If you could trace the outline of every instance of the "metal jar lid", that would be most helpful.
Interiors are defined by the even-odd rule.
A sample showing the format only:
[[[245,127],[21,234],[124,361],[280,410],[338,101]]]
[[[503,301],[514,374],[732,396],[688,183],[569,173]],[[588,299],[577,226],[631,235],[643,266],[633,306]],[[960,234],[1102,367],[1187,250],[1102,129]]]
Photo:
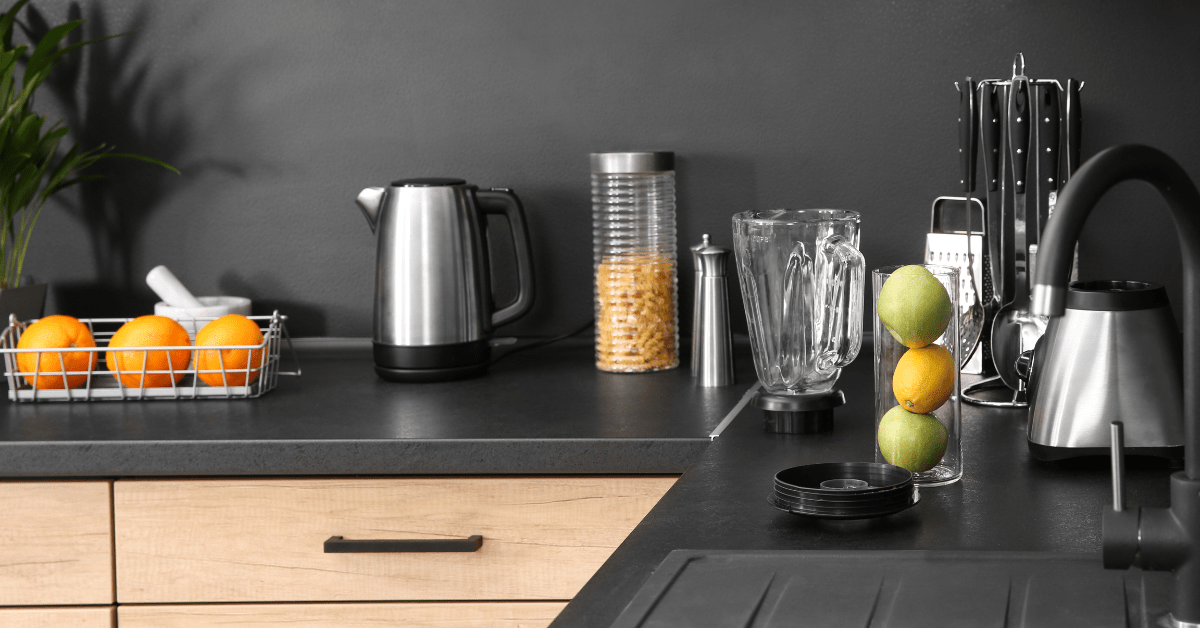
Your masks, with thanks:
[[[591,164],[591,173],[596,174],[629,174],[667,172],[674,170],[674,153],[670,151],[658,152],[630,152],[596,153],[590,154]]]

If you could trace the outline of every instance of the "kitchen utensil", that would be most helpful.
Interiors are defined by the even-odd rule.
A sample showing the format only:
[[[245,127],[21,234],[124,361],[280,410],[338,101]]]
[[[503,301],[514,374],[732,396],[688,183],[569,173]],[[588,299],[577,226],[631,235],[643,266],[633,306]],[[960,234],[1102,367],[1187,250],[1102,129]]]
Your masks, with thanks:
[[[981,83],[980,88],[980,132],[987,189],[986,220],[987,249],[992,277],[993,297],[989,307],[993,313],[1011,299],[1012,291],[1011,287],[1012,281],[1011,273],[1006,271],[1006,264],[1011,258],[1007,250],[1005,237],[1004,192],[1003,145],[1001,132],[1002,100],[1003,88],[992,83]]]
[[[400,382],[438,381],[483,375],[490,360],[489,337],[495,327],[515,320],[532,309],[534,295],[532,256],[523,208],[517,196],[508,189],[481,190],[459,179],[420,178],[394,181],[388,188],[375,187],[364,189],[356,199],[377,239],[373,348],[376,373],[384,380]],[[512,302],[499,307],[493,305],[486,236],[486,218],[493,215],[506,217],[513,238],[519,292]]]
[[[877,438],[880,423],[885,414],[900,404],[893,389],[893,377],[899,360],[909,349],[898,341],[883,325],[878,316],[878,297],[883,285],[899,265],[872,270],[872,279],[874,340],[875,428],[871,433],[875,452],[874,458],[877,463],[888,462],[879,447]],[[914,473],[914,482],[922,486],[939,486],[957,482],[963,475],[960,379],[960,370],[955,368],[951,395],[943,404],[928,413],[938,420],[945,429],[947,436],[946,449],[937,464],[925,471]],[[960,311],[959,298],[963,282],[956,267],[931,265],[923,266],[941,283],[948,293],[952,312]],[[962,363],[958,357],[963,349],[951,340],[960,337],[961,318],[952,315],[948,326],[941,337],[933,341],[950,352],[956,366]]]
[[[1083,83],[1072,78],[1067,80],[1065,124],[1066,128],[1067,146],[1065,165],[1065,173],[1062,178],[1064,185],[1073,176],[1079,165],[1081,144],[1082,115],[1080,93]],[[1071,269],[1070,280],[1075,281],[1079,280],[1079,259],[1078,244],[1076,244]],[[1056,200],[1052,200],[1050,210],[1051,214]]]
[[[1027,213],[1027,174],[1031,105],[1029,80],[1024,76],[1023,58],[1019,54],[1014,63],[1014,74],[1009,89],[1007,113],[1007,126],[1014,195],[1013,228],[1014,235],[1015,293],[1013,300],[998,311],[992,327],[991,346],[996,370],[1004,384],[1018,392],[1023,391],[1023,382],[1015,372],[1015,364],[1022,351],[1033,347],[1045,328],[1045,320],[1029,313],[1030,302],[1028,283],[1028,251],[1026,236],[1031,225]],[[1036,217],[1032,225],[1036,230]]]
[[[0,353],[3,357],[9,399],[15,402],[127,401],[199,399],[235,399],[256,398],[275,388],[280,375],[300,376],[300,368],[285,325],[287,318],[276,311],[271,316],[248,316],[258,325],[263,335],[262,343],[255,345],[211,345],[204,348],[225,354],[229,351],[245,351],[258,359],[248,361],[244,368],[228,368],[222,363],[221,370],[237,378],[221,378],[226,382],[232,379],[247,381],[247,385],[210,386],[200,381],[194,358],[185,369],[164,371],[146,370],[142,375],[160,373],[183,376],[175,383],[163,387],[133,388],[123,385],[112,366],[99,359],[92,371],[69,371],[62,375],[88,375],[83,384],[73,389],[33,389],[18,368],[16,357],[18,353],[37,353],[43,356],[35,364],[59,364],[60,349],[18,349],[17,345],[26,325],[10,315],[9,325],[0,335]],[[90,330],[96,343],[96,347],[72,347],[71,351],[105,354],[113,334],[131,318],[108,319],[80,319]],[[297,365],[295,371],[281,371],[281,354],[284,341],[288,344],[293,362]],[[179,350],[194,351],[193,346],[156,348],[165,351]],[[200,319],[197,323],[201,328],[210,319]]]
[[[840,391],[832,389],[842,369],[858,355],[862,339],[862,285],[865,262],[859,250],[859,213],[840,210],[780,210],[740,212],[733,217],[735,252],[756,371],[762,387],[752,402],[767,414],[766,427],[771,430],[808,429],[819,431],[832,428],[831,410],[845,400]],[[774,421],[771,412],[800,413],[789,419],[786,414]],[[814,413],[805,420],[804,413]]]
[[[1036,104],[1037,137],[1036,164],[1038,193],[1037,198],[1038,221],[1037,227],[1039,235],[1048,221],[1053,201],[1057,198],[1060,147],[1060,119],[1059,90],[1057,85],[1046,83],[1035,85]]]
[[[647,372],[675,368],[679,365],[674,170],[674,154],[670,152],[643,152],[639,153],[597,153],[591,155],[592,208],[596,334],[596,367],[601,370],[615,372]]]
[[[1184,433],[1184,471],[1171,474],[1171,508],[1140,507],[1135,511],[1118,502],[1103,513],[1103,561],[1106,568],[1125,569],[1134,564],[1144,570],[1171,571],[1174,575],[1174,597],[1168,624],[1176,626],[1200,626],[1200,477],[1200,371],[1200,339],[1197,323],[1200,307],[1200,193],[1178,163],[1160,151],[1142,145],[1124,145],[1106,149],[1088,161],[1066,187],[1045,233],[1043,259],[1033,290],[1033,312],[1050,317],[1065,317],[1070,289],[1065,289],[1073,250],[1087,218],[1102,196],[1112,187],[1127,180],[1142,180],[1152,184],[1165,200],[1177,228],[1183,260],[1184,310],[1183,341],[1184,365],[1182,374]],[[1159,417],[1168,422],[1172,417]]]
[[[695,288],[697,305],[693,319],[692,374],[700,387],[715,387],[735,384],[734,374],[732,342],[730,327],[727,282],[726,275],[730,249],[712,245],[708,234],[703,234],[701,246],[691,248],[698,275]]]
[[[1023,353],[1019,370],[1028,383],[1029,414],[1028,441],[1033,456],[1047,461],[1082,455],[1107,455],[1110,443],[1109,425],[1114,421],[1122,421],[1132,453],[1182,459],[1183,439],[1182,357],[1180,335],[1169,306],[1166,291],[1161,285],[1131,281],[1093,281],[1070,283],[1064,316],[1053,318],[1035,349]]]
[[[974,321],[973,316],[984,316],[984,311],[975,312],[970,304],[978,305],[976,298],[976,288],[970,283],[972,274],[979,284],[985,264],[973,265],[967,263],[972,250],[982,251],[985,238],[985,233],[970,230],[974,222],[973,215],[978,214],[981,224],[986,213],[983,203],[976,198],[971,201],[971,211],[965,211],[966,197],[937,197],[931,207],[930,231],[926,236],[924,262],[927,264],[958,267],[960,272],[959,307],[960,326],[975,322],[982,328],[983,320]],[[962,330],[960,338],[961,367],[968,373],[982,373],[982,357],[980,351],[974,351],[972,356],[965,356],[972,348],[969,340],[972,334]]]
[[[971,199],[975,187],[976,153],[979,129],[976,113],[976,82],[967,76],[960,88],[960,110],[958,123],[959,127],[962,179],[965,195],[964,209],[967,219],[967,234],[973,233]],[[974,271],[975,257],[972,251],[972,238],[968,237],[966,241],[966,273],[968,289],[962,302],[960,333],[961,359],[964,365],[976,353],[985,321],[985,313]],[[979,245],[974,250],[983,250]],[[985,222],[981,220],[981,228]]]
[[[146,281],[148,285],[162,300],[165,304],[177,308],[198,308],[205,307],[164,264],[155,267],[147,274]]]

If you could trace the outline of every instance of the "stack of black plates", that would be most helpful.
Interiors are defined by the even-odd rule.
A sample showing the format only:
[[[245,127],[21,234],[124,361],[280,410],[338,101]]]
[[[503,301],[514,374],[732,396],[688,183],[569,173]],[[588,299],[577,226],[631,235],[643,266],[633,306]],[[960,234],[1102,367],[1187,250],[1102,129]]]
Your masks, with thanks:
[[[829,519],[855,519],[885,516],[911,507],[919,501],[919,493],[913,481],[913,473],[900,467],[881,463],[857,462],[842,462],[805,465],[786,469],[776,474],[773,493],[769,498],[770,505],[793,514]]]

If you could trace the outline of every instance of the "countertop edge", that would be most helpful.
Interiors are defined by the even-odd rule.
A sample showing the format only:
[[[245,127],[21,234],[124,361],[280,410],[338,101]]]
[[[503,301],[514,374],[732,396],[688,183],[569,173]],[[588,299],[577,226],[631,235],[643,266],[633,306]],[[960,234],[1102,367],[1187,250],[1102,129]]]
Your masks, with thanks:
[[[682,474],[711,443],[708,437],[692,438],[480,439],[300,440],[241,441],[116,441],[0,442],[0,478],[64,478],[365,475],[445,475],[668,474]]]

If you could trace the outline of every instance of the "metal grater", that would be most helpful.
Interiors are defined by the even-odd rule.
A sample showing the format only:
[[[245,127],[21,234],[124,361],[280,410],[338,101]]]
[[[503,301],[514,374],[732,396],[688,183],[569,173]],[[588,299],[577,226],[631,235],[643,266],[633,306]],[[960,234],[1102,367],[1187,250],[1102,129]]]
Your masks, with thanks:
[[[970,238],[970,249],[974,259],[972,263],[976,284],[980,292],[981,303],[986,303],[992,298],[993,290],[990,274],[983,270],[988,267],[989,259],[984,247],[985,238],[984,225],[985,208],[981,199],[972,199],[973,214],[971,222],[972,228],[968,235],[965,197],[938,197],[932,204],[930,233],[926,235],[925,263],[960,268],[959,303],[967,303],[971,297],[971,286],[967,271],[968,236]],[[980,341],[981,347],[962,368],[962,372],[968,374],[982,374],[985,364],[991,364],[990,339],[990,321],[985,320],[984,330]]]

